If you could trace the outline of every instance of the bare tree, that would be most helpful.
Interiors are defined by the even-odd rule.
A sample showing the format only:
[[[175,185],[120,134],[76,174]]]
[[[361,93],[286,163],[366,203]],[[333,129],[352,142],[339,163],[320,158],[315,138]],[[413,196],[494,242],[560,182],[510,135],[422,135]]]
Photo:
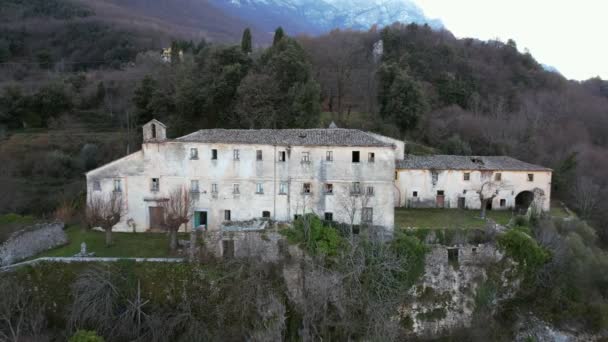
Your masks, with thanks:
[[[101,227],[105,232],[105,243],[108,248],[112,243],[112,229],[121,219],[125,213],[121,194],[114,192],[109,197],[101,196],[91,196],[88,202],[86,212],[86,221],[89,227]]]
[[[189,222],[192,216],[193,208],[193,202],[187,189],[180,187],[170,192],[168,199],[160,204],[164,208],[165,218],[163,226],[169,233],[169,246],[171,251],[176,251],[178,244],[177,234],[180,227]]]
[[[600,202],[600,186],[595,183],[588,177],[580,177],[573,186],[572,193],[575,206],[581,218],[586,219],[592,216],[595,210],[597,209]]]
[[[344,191],[337,194],[337,204],[341,213],[347,218],[350,229],[350,234],[352,235],[357,217],[361,217],[361,224],[363,224],[363,208],[367,207],[372,197],[373,193],[368,192],[366,188],[362,184],[357,187],[348,188]]]
[[[16,278],[7,275],[0,278],[0,341],[21,341],[25,335],[35,340],[36,335],[38,335],[42,329],[44,321],[44,309],[35,304],[28,288],[17,282]]]

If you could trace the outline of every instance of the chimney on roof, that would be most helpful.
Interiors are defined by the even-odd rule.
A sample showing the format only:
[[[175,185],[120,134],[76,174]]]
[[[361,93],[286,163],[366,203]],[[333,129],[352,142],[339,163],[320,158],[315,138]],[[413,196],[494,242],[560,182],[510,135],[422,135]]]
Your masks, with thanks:
[[[336,125],[334,121],[332,121],[328,128],[331,129],[335,129],[339,127]]]

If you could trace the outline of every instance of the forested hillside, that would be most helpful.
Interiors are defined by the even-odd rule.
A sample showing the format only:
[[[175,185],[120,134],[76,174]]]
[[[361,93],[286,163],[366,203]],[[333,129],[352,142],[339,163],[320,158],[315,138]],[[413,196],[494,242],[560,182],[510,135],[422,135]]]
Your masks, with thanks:
[[[1,9],[2,23],[0,89],[0,119],[6,141],[0,144],[0,159],[6,162],[0,177],[17,193],[37,193],[28,180],[35,164],[39,181],[46,185],[67,181],[81,184],[81,172],[138,148],[138,125],[153,117],[167,122],[172,136],[207,127],[323,127],[334,121],[342,127],[357,127],[409,140],[412,146],[427,145],[444,154],[505,154],[554,168],[554,196],[566,202],[585,219],[590,219],[607,242],[608,204],[602,200],[608,193],[604,172],[608,167],[608,85],[598,78],[581,83],[567,80],[558,74],[545,71],[531,55],[519,52],[516,43],[455,38],[448,30],[437,31],[425,26],[396,24],[387,28],[364,31],[334,31],[319,37],[290,37],[279,29],[273,43],[261,48],[266,42],[250,31],[241,45],[222,44],[217,41],[235,41],[242,33],[239,20],[215,31],[227,34],[194,37],[215,22],[202,19],[197,32],[193,15],[202,3],[184,0],[175,9],[163,2],[152,8],[146,0],[118,1],[56,0],[40,1],[5,0]],[[51,213],[60,202],[54,197],[41,206],[27,196],[19,201],[0,200],[0,211]],[[183,58],[176,53],[171,63],[161,63],[160,49],[173,43],[174,51],[183,50]],[[36,146],[30,133],[40,134],[39,139],[61,139],[58,143]],[[89,133],[117,134],[121,139],[87,138]],[[80,139],[65,143],[65,131],[79,134]],[[68,179],[58,182],[55,174]],[[74,190],[64,196],[74,198]],[[409,153],[421,152],[410,147]]]

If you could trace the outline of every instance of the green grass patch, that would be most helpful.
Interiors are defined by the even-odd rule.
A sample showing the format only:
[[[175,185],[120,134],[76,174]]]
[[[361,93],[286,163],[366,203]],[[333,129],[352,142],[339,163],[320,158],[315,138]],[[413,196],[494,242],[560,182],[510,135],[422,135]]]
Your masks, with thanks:
[[[85,231],[77,226],[72,226],[66,230],[69,240],[67,245],[45,252],[35,257],[70,257],[78,253],[82,242],[87,243],[87,252],[94,252],[96,257],[144,257],[148,258],[163,257],[171,257],[168,246],[168,238],[166,234],[160,233],[124,233],[112,232],[113,245],[109,247],[105,247],[105,233],[96,231]]]
[[[558,218],[568,218],[572,216],[564,209],[564,208],[559,202],[551,202],[550,212],[550,216]]]
[[[0,227],[1,225],[10,224],[30,224],[34,222],[36,220],[31,216],[23,216],[16,214],[11,214],[0,215]]]
[[[484,228],[487,222],[480,218],[480,210],[442,209],[429,208],[411,209],[399,208],[395,210],[395,226],[399,228],[405,228],[409,227],[433,229],[459,229]],[[502,225],[508,224],[512,216],[512,211],[487,211],[487,217]]]
[[[33,224],[36,221],[34,217],[30,216],[23,216],[16,214],[10,214],[0,215],[0,242],[2,242],[9,238],[13,233],[21,229],[26,226]]]

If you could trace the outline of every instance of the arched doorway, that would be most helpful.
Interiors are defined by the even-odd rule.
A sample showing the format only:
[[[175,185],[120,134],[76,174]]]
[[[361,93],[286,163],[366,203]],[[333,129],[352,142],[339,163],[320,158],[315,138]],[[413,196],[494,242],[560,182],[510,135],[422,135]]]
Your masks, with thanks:
[[[516,196],[515,201],[515,210],[520,213],[525,213],[528,209],[532,203],[534,199],[534,193],[530,191],[522,191]]]

